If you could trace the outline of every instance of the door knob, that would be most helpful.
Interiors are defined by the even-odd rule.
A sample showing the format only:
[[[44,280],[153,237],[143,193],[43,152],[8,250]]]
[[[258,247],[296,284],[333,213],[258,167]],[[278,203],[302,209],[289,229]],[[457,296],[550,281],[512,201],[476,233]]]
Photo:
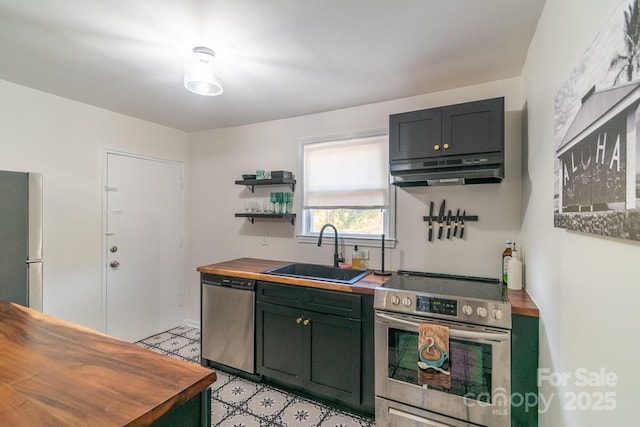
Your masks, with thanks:
[[[443,143],[443,147],[445,150],[449,148],[450,147],[449,144],[445,143],[444,145]]]
[[[436,151],[440,150],[440,146],[436,144],[436,145],[433,146],[434,150]]]
[[[111,268],[117,268],[120,264],[119,262],[114,260],[115,261],[111,261],[109,265],[110,265]]]
[[[310,320],[309,319],[305,319],[303,322],[304,326],[308,326],[310,322]]]
[[[301,323],[303,319],[301,318],[303,317],[300,317],[296,319],[296,323],[299,324]]]
[[[117,252],[118,248],[118,247],[114,245],[115,246],[113,246],[110,248],[110,252],[113,253]]]

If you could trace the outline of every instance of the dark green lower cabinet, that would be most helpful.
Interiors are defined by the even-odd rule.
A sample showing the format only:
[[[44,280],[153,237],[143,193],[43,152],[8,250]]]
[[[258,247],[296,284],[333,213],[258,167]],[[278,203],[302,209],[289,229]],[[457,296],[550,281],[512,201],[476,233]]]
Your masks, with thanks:
[[[293,309],[288,307],[257,302],[256,307],[256,354],[257,371],[266,377],[294,385],[301,386],[303,382],[303,366],[304,338],[305,330],[301,322],[296,322],[301,316],[300,310]]]
[[[518,315],[512,315],[512,365],[511,369],[512,399],[512,412],[511,423],[512,427],[530,427],[538,425],[538,390],[537,379],[539,346],[539,318],[534,316]]]
[[[304,360],[310,362],[306,365],[307,373],[307,389],[316,394],[339,401],[351,406],[357,406],[360,402],[360,390],[361,382],[360,367],[361,355],[360,350],[361,328],[361,320],[341,317],[319,313],[309,313],[309,323],[305,328]]]
[[[363,337],[373,338],[373,323],[363,320],[373,318],[367,314],[363,317],[363,311],[373,311],[372,301],[367,300],[368,304],[362,304],[362,299],[368,296],[263,282],[259,282],[257,290],[256,317],[256,370],[265,380],[314,397],[364,413],[373,414],[374,409],[373,382],[373,353],[364,357],[363,348],[369,349],[368,345],[363,346]],[[287,296],[278,300],[278,293],[282,293]]]
[[[375,411],[375,367],[374,363],[375,359],[374,333],[375,329],[374,304],[374,295],[362,295],[362,327],[363,325],[361,344],[362,363],[361,367],[362,377],[362,390],[361,388],[362,398],[360,408],[363,412],[373,415]]]
[[[207,427],[211,426],[211,390],[209,387],[189,400],[178,405],[173,408],[151,425],[154,427]]]

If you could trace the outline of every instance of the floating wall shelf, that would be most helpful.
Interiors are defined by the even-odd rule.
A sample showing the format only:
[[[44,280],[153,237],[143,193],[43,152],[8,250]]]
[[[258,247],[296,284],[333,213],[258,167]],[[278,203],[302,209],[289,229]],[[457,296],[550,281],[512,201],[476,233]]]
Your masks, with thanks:
[[[255,185],[289,185],[293,193],[295,189],[296,180],[292,178],[273,178],[271,179],[260,179],[238,180],[234,184],[245,185],[253,194]]]
[[[261,218],[268,219],[287,219],[293,226],[295,222],[296,214],[272,214],[266,213],[268,214],[260,213],[236,213],[234,217],[239,217],[246,218],[249,222],[253,224],[256,218],[261,219]]]

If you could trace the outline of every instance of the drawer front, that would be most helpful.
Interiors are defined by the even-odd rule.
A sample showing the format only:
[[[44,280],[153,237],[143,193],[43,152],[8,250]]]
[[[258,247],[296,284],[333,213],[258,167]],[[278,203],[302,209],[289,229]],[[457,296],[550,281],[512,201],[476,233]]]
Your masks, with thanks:
[[[256,291],[256,301],[290,307],[299,308],[316,312],[329,314],[352,318],[361,319],[361,296],[356,294],[291,285],[266,282],[257,282]]]
[[[297,308],[302,308],[304,304],[304,296],[305,288],[293,285],[289,285],[266,282],[257,282],[256,293],[256,299],[261,302],[285,306]]]
[[[361,318],[361,296],[344,292],[307,288],[305,295],[305,308],[312,311],[329,314],[359,319]]]

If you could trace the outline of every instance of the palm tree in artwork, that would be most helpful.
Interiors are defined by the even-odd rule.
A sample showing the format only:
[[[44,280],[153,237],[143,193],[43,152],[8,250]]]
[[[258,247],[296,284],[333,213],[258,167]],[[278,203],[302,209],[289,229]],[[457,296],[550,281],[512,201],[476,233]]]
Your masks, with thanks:
[[[639,0],[634,0],[632,5],[629,6],[628,10],[624,12],[624,34],[625,54],[618,54],[611,60],[609,70],[619,69],[614,81],[614,85],[618,83],[622,77],[628,81],[632,81],[634,74],[640,71],[640,13]]]

